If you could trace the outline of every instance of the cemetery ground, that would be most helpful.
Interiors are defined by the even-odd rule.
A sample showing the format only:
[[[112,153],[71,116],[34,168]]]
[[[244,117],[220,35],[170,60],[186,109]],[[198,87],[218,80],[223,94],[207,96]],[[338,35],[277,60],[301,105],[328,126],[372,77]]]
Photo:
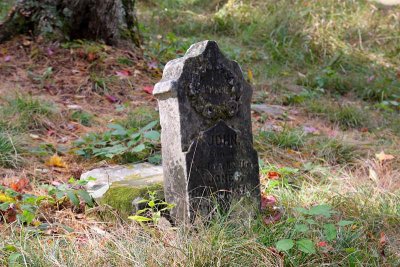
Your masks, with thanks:
[[[55,44],[22,36],[0,45],[0,185],[0,212],[3,218],[0,228],[0,264],[12,266],[278,266],[398,266],[400,262],[400,108],[399,7],[384,7],[370,2],[328,1],[323,5],[316,1],[226,1],[153,1],[139,1],[138,14],[144,40],[142,50],[129,51],[87,41],[78,41]],[[158,120],[157,104],[151,93],[167,61],[183,55],[190,44],[206,39],[216,40],[227,57],[239,62],[247,79],[254,87],[252,119],[255,148],[259,152],[262,189],[262,210],[255,219],[245,220],[221,214],[208,224],[196,223],[189,228],[171,227],[165,220],[154,217],[148,224],[127,220],[128,215],[110,206],[94,204],[78,180],[82,172],[96,167],[142,161],[160,164],[159,124],[147,127],[133,147],[129,147],[129,136]]]

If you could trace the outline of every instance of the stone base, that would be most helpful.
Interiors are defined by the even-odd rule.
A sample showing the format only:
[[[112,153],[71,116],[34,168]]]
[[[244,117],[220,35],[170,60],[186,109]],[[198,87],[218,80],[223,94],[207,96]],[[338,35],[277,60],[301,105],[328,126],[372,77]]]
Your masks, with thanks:
[[[163,174],[162,167],[146,163],[141,163],[122,166],[114,166],[95,169],[82,174],[81,176],[81,180],[85,180],[91,177],[96,179],[95,181],[91,181],[86,185],[86,189],[89,193],[98,203],[108,205],[120,211],[123,216],[128,216],[135,212],[136,207],[133,203],[134,200],[140,198],[148,198],[148,192],[156,191],[158,199],[164,199],[163,186]]]

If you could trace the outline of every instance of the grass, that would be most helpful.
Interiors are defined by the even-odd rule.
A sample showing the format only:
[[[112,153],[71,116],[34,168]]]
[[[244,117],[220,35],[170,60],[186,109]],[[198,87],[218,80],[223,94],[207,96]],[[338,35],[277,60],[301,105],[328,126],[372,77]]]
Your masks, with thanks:
[[[23,145],[20,140],[26,133],[30,132],[43,131],[48,128],[53,126],[54,121],[57,117],[59,115],[57,109],[53,103],[27,95],[17,94],[13,96],[7,96],[0,99],[2,103],[0,107],[0,167],[7,168],[14,168],[20,165],[23,160],[21,153],[23,149]]]
[[[360,158],[360,151],[353,145],[347,143],[342,140],[335,139],[329,138],[324,137],[317,141],[315,148],[315,156],[319,159],[323,160],[326,163],[330,165],[350,164],[355,162],[356,160]]]
[[[63,266],[87,266],[88,264],[96,266],[154,266],[276,266],[276,258],[267,248],[256,241],[243,236],[243,229],[231,229],[218,225],[207,228],[198,228],[196,235],[182,229],[176,232],[165,232],[154,230],[146,232],[135,226],[124,224],[112,228],[111,233],[104,232],[104,235],[88,229],[82,236],[84,243],[72,242],[67,236],[55,237],[47,237],[24,231],[20,233],[15,232],[6,240],[1,241],[2,245],[13,243],[16,249],[21,255],[18,262],[25,265],[44,266],[52,265]],[[7,263],[7,259],[11,253],[7,253],[0,261],[3,265]],[[159,242],[164,239],[166,243]]]
[[[0,130],[0,167],[9,168],[17,167],[21,162],[22,159],[20,155],[20,151],[21,149],[19,144],[16,140],[12,134]]]
[[[398,37],[399,26],[389,16],[396,14],[398,8],[382,9],[378,6],[371,8],[372,3],[365,1],[350,2],[346,1],[301,1],[291,2],[289,6],[287,1],[229,0],[225,4],[218,1],[201,2],[197,1],[159,1],[153,0],[151,4],[139,1],[139,16],[145,25],[145,35],[149,40],[149,48],[166,47],[172,51],[183,50],[187,46],[185,40],[194,41],[204,39],[216,39],[227,53],[242,64],[245,70],[251,68],[258,84],[275,77],[295,78],[296,71],[310,73],[319,73],[322,78],[328,78],[328,84],[332,84],[334,89],[339,89],[343,93],[354,90],[361,93],[360,80],[373,76],[396,83],[394,66],[398,65],[399,61],[395,51],[399,50]],[[373,82],[369,88],[379,91],[384,89],[384,85],[379,82]],[[164,62],[176,56],[166,53],[159,59]],[[350,79],[356,76],[360,79]],[[383,46],[385,51],[380,53]],[[158,35],[162,38],[153,38]]]
[[[133,129],[131,128],[139,129],[145,126],[149,123],[153,121],[158,120],[159,116],[158,112],[154,110],[154,108],[146,106],[142,106],[135,108],[128,113],[125,119],[121,120],[119,123],[123,126],[128,129]]]
[[[334,102],[330,101],[322,100],[312,100],[310,101],[306,101],[304,105],[311,115],[316,115],[328,119],[332,123],[339,125],[342,129],[346,130],[354,128],[358,128],[367,127],[371,126],[370,117],[371,112],[364,110],[353,104],[338,104]]]
[[[27,95],[17,94],[16,96],[3,98],[4,104],[0,109],[0,111],[2,118],[3,124],[6,124],[9,129],[13,129],[21,131],[39,130],[43,130],[50,124],[52,119],[56,118],[58,113],[57,109],[53,103],[37,98]]]
[[[264,225],[263,221],[265,214],[261,214],[256,218],[242,218],[219,216],[209,223],[198,222],[192,226],[172,228],[168,225],[142,228],[137,225],[118,221],[112,226],[104,226],[107,230],[102,230],[100,226],[85,222],[84,229],[74,235],[69,234],[47,235],[34,228],[20,228],[15,225],[8,225],[2,229],[4,238],[0,242],[0,262],[3,266],[8,263],[10,255],[20,254],[17,261],[22,265],[45,266],[49,264],[61,266],[85,266],[89,264],[97,266],[124,266],[128,265],[143,266],[308,266],[312,265],[319,266],[326,264],[333,266],[397,266],[400,262],[397,247],[399,241],[397,227],[400,222],[399,195],[380,190],[367,182],[356,191],[350,190],[341,183],[318,184],[311,182],[296,180],[297,189],[287,185],[275,187],[269,192],[278,200],[276,205],[283,213],[281,219],[273,224]],[[274,248],[281,239],[310,240],[315,244],[315,253],[300,252],[296,246],[282,253],[280,257]],[[328,214],[305,215],[300,208],[308,209],[322,204],[328,208]],[[327,240],[324,226],[332,223],[336,228],[335,235]],[[297,225],[307,221],[309,231],[300,231]],[[385,244],[379,244],[382,233],[386,236]],[[342,221],[350,222],[345,226],[338,226]],[[324,241],[328,245],[317,245]],[[385,257],[381,256],[384,250]],[[334,178],[341,180],[340,176]],[[370,180],[364,176],[365,181]]]
[[[260,138],[273,145],[280,148],[287,148],[294,149],[298,150],[299,149],[303,146],[305,142],[306,134],[298,129],[285,128],[281,131],[270,131],[260,132]]]

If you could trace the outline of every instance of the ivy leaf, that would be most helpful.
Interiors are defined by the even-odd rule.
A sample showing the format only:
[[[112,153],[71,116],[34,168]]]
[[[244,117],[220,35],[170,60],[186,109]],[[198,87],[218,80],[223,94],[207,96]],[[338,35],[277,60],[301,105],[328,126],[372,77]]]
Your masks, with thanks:
[[[65,196],[65,192],[63,191],[56,191],[55,194],[57,199],[60,199],[64,197]]]
[[[140,132],[145,132],[153,128],[158,124],[158,120],[154,121],[153,121],[148,124],[142,128],[141,127]]]
[[[146,148],[144,144],[141,144],[137,146],[132,149],[132,152],[136,152],[137,153],[142,152]]]
[[[154,155],[148,158],[149,163],[151,163],[156,165],[160,165],[162,161],[162,159],[161,155],[157,154]]]
[[[309,239],[301,239],[296,242],[299,250],[305,253],[310,254],[314,254],[316,253],[316,249],[314,243]]]
[[[313,207],[309,210],[309,214],[318,216],[319,215],[323,216],[327,218],[331,217],[331,214],[334,213],[329,205],[323,204],[322,205],[318,205]]]
[[[157,131],[153,131],[155,130],[147,132],[144,135],[144,137],[151,140],[158,141],[160,138],[160,133]]]
[[[88,206],[93,207],[94,205],[93,199],[87,191],[83,190],[80,190],[76,193],[78,193],[81,198],[82,196],[82,198]]]
[[[19,214],[18,217],[22,223],[26,223],[29,224],[34,220],[35,216],[35,214],[27,210],[23,210],[22,214]]]
[[[287,251],[291,249],[294,245],[294,241],[291,239],[283,239],[279,241],[275,244],[276,248],[280,251]]]
[[[324,228],[324,232],[325,236],[328,241],[332,241],[336,239],[337,231],[337,230],[334,224],[326,224],[322,227]]]
[[[299,232],[302,232],[303,233],[308,231],[309,229],[307,225],[305,224],[299,224],[295,225],[295,230]]]
[[[108,127],[109,128],[114,130],[111,134],[115,136],[125,136],[127,133],[126,129],[122,126],[118,124],[109,124]]]
[[[76,206],[78,206],[80,202],[78,198],[75,193],[76,192],[70,191],[68,191],[66,192],[68,197],[72,203]]]

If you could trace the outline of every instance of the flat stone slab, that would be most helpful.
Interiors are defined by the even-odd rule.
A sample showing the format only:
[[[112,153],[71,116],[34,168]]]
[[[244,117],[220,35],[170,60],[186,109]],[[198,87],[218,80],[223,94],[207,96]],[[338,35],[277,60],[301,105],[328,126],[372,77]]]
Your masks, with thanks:
[[[83,173],[80,179],[85,180],[91,177],[95,178],[95,181],[91,181],[86,185],[86,189],[91,196],[96,199],[100,198],[109,190],[112,185],[116,186],[135,187],[146,186],[157,183],[163,183],[163,171],[162,166],[158,166],[147,163],[138,163],[140,164],[121,165],[99,168]]]
[[[258,104],[252,104],[251,107],[252,110],[258,113],[265,113],[272,116],[276,117],[280,116],[286,112],[287,110],[287,109],[281,106],[276,105]]]

